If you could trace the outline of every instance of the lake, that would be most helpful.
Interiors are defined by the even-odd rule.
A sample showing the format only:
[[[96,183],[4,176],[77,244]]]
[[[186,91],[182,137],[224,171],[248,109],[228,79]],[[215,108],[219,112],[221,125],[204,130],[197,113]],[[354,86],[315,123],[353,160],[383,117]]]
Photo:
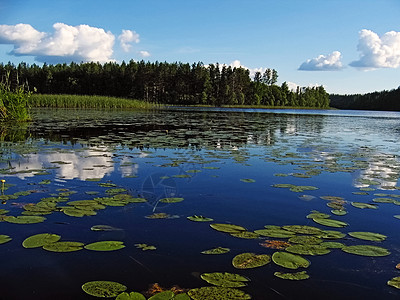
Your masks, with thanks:
[[[0,299],[96,299],[83,291],[81,285],[91,281],[113,281],[125,285],[128,291],[146,292],[154,282],[166,289],[176,286],[185,290],[210,286],[201,276],[205,273],[224,272],[242,275],[248,279],[247,286],[237,288],[255,299],[400,299],[400,291],[386,283],[400,274],[396,266],[400,261],[400,185],[400,113],[386,112],[319,110],[193,109],[177,107],[159,111],[123,112],[59,110],[35,110],[33,123],[1,127],[1,178],[0,237],[0,252],[1,256]],[[79,242],[71,252],[58,252],[49,241],[44,247],[29,246],[25,239],[43,233],[58,235],[61,241]],[[292,258],[300,256],[310,263],[308,267],[284,268],[278,254],[269,263],[262,265],[267,254],[270,258],[275,252],[290,253]],[[102,241],[115,241],[108,251],[97,251],[86,245]],[[299,272],[309,279],[293,280],[276,277]],[[205,254],[201,252],[213,249],[221,254]],[[239,254],[252,253],[241,262]],[[115,244],[121,245],[120,249],[112,250]],[[260,266],[251,268],[254,262]]]

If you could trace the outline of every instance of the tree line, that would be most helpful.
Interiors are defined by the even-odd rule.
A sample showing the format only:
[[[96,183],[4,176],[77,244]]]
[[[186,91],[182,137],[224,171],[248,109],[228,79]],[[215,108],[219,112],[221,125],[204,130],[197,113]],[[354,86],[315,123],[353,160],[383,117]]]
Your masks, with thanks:
[[[93,95],[119,97],[137,99],[155,103],[179,105],[211,105],[215,106],[230,105],[256,105],[329,108],[329,95],[322,86],[316,87],[299,87],[294,91],[290,90],[286,81],[277,86],[278,72],[274,69],[267,69],[262,73],[257,71],[253,79],[248,69],[216,64],[206,65],[200,62],[191,64],[178,62],[173,63],[136,61],[131,60],[127,63],[110,62],[103,64],[93,62],[47,65],[39,66],[35,64],[29,65],[23,62],[17,65],[0,63],[0,74],[11,73],[11,77],[16,81],[28,83],[31,90],[43,94],[60,94]]]
[[[374,92],[365,94],[342,95],[332,94],[330,96],[330,102],[332,107],[342,109],[367,110],[390,111],[400,111],[400,85],[399,88],[388,91],[387,90]]]

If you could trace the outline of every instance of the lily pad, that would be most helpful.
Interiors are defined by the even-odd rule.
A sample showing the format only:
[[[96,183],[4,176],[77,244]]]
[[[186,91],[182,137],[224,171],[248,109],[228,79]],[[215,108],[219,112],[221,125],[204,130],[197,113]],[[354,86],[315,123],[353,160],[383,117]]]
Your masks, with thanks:
[[[383,197],[379,198],[375,198],[374,197],[373,202],[380,203],[393,203],[397,200],[390,198]]]
[[[306,259],[298,255],[293,254],[285,252],[276,252],[272,255],[272,259],[274,263],[280,266],[291,269],[297,269],[300,267],[307,268],[310,264],[310,262]]]
[[[289,240],[287,240],[291,243],[302,244],[320,244],[323,240],[317,237],[313,236],[296,236],[289,238]]]
[[[108,281],[93,281],[83,284],[82,287],[83,291],[92,296],[106,298],[115,297],[122,292],[124,292],[127,288],[126,286],[116,282]]]
[[[177,197],[173,198],[166,198],[160,199],[160,202],[163,203],[176,203],[181,202],[185,199],[184,198],[180,198]]]
[[[313,221],[319,224],[330,227],[334,227],[339,228],[348,226],[348,224],[342,221],[332,219],[328,218],[322,219],[318,218],[314,218]]]
[[[48,251],[55,252],[70,252],[82,250],[84,246],[84,244],[79,242],[72,242],[66,241],[64,242],[56,242],[44,245],[43,248],[44,249]]]
[[[216,272],[214,273],[203,273],[200,277],[207,282],[213,285],[224,287],[243,287],[247,285],[248,279],[238,274],[228,273],[227,272],[223,273]]]
[[[282,279],[291,280],[304,280],[309,278],[309,275],[305,272],[307,271],[301,271],[303,272],[289,273],[276,272],[275,271],[274,276],[278,277]]]
[[[366,208],[371,209],[377,209],[378,207],[377,205],[365,203],[359,202],[351,202],[351,205],[357,208],[364,209]]]
[[[247,183],[252,183],[257,182],[253,179],[246,178],[244,179],[240,179],[240,181]]]
[[[191,216],[187,217],[187,219],[192,221],[199,222],[206,222],[213,221],[213,219],[202,216],[196,215]]]
[[[141,244],[135,244],[136,248],[141,249],[144,251],[151,250],[156,250],[157,248],[155,246],[149,245],[143,243]]]
[[[340,239],[346,236],[346,234],[339,231],[329,230],[323,230],[321,233],[316,235],[316,237],[324,239]]]
[[[150,297],[148,300],[170,300],[174,299],[175,294],[170,290],[168,290],[156,294]]]
[[[349,232],[348,234],[353,237],[364,240],[375,241],[379,241],[379,242],[384,240],[388,237],[386,235],[378,234],[380,233],[366,232]]]
[[[200,253],[204,254],[208,254],[210,255],[217,254],[224,254],[230,252],[230,249],[228,248],[220,247],[216,247],[218,248],[208,249],[210,250],[205,250]]]
[[[297,233],[304,234],[308,234],[312,235],[313,234],[317,234],[321,232],[321,229],[320,229],[316,227],[304,225],[285,225],[287,226],[283,226],[283,229]]]
[[[395,277],[391,279],[386,283],[390,286],[394,287],[398,289],[400,289],[400,277]]]
[[[308,216],[307,214],[306,218],[312,219],[315,218],[328,218],[331,216],[328,214],[323,213],[316,211],[311,212]]]
[[[211,299],[216,300],[244,300],[251,299],[251,296],[242,291],[238,289],[223,287],[217,287],[211,286],[213,287],[204,287],[192,289],[188,291],[188,295],[195,300],[207,300]]]
[[[264,236],[276,238],[289,238],[294,236],[295,234],[294,232],[283,229],[279,228],[273,228],[267,229],[269,228],[264,229],[256,230],[254,232],[259,235]]]
[[[238,255],[233,258],[232,263],[235,268],[242,269],[246,269],[259,267],[263,266],[267,264],[271,261],[271,257],[269,255],[263,254],[259,254],[259,255],[252,253],[243,253]]]
[[[244,231],[236,233],[231,233],[231,237],[232,236],[245,239],[256,239],[260,237],[257,233],[247,231]]]
[[[348,212],[346,210],[342,209],[335,209],[330,211],[332,212],[332,213],[336,215],[341,216],[346,215]]]
[[[10,236],[6,235],[0,235],[0,244],[3,244],[8,242],[12,240],[12,238]]]
[[[94,231],[115,231],[122,230],[122,229],[114,227],[107,225],[95,225],[91,227],[91,230]]]
[[[117,296],[115,300],[146,300],[145,296],[144,296],[140,293],[136,292],[126,293],[128,292],[123,292]]]
[[[292,253],[303,255],[322,255],[327,254],[331,252],[330,250],[320,245],[309,245],[298,244],[287,247],[285,250]]]
[[[29,237],[24,240],[22,244],[24,248],[31,248],[42,247],[45,245],[59,241],[61,238],[61,236],[54,234],[47,233],[43,233],[41,234],[37,234]]]
[[[342,243],[338,242],[322,242],[320,245],[326,248],[333,249],[341,249],[346,246]]]
[[[18,217],[12,216],[4,216],[3,220],[10,223],[21,224],[31,224],[45,222],[43,221],[47,219],[46,218],[41,216],[16,216]]]
[[[98,241],[100,242],[96,242],[89,244],[85,245],[84,248],[88,250],[99,251],[111,251],[118,250],[124,248],[126,247],[124,246],[122,241]]]
[[[246,228],[243,227],[238,225],[230,224],[212,223],[214,224],[210,224],[210,227],[218,231],[229,233],[237,233],[243,231],[247,231]]]
[[[374,256],[372,257],[379,256],[386,256],[390,254],[390,250],[381,247],[369,245],[355,245],[353,246],[346,246],[342,248],[343,252],[364,256]]]
[[[0,215],[2,215],[8,213],[9,211],[4,209],[0,209]]]

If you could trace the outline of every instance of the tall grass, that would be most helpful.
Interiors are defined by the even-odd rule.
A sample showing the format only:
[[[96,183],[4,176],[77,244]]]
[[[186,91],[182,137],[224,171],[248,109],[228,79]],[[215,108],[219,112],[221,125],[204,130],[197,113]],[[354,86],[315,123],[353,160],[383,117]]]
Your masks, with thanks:
[[[32,107],[61,108],[68,108],[91,109],[151,109],[157,107],[157,104],[149,103],[144,101],[129,99],[111,97],[101,96],[92,96],[70,95],[37,94],[34,94],[30,97],[29,102]]]
[[[31,95],[27,88],[27,85],[24,84],[20,85],[17,76],[13,85],[10,80],[10,73],[7,73],[2,79],[0,83],[0,121],[16,121],[20,122],[24,121],[28,121],[31,119],[30,114],[29,99]]]

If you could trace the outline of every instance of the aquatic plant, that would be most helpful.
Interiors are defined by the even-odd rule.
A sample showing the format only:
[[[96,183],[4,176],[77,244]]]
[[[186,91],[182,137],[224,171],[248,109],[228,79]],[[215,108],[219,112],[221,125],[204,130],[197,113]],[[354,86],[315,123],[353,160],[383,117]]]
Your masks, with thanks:
[[[108,281],[89,281],[91,282],[87,282],[82,285],[82,290],[86,293],[92,296],[105,298],[115,297],[122,292],[123,292],[128,288],[124,285],[116,282]]]

